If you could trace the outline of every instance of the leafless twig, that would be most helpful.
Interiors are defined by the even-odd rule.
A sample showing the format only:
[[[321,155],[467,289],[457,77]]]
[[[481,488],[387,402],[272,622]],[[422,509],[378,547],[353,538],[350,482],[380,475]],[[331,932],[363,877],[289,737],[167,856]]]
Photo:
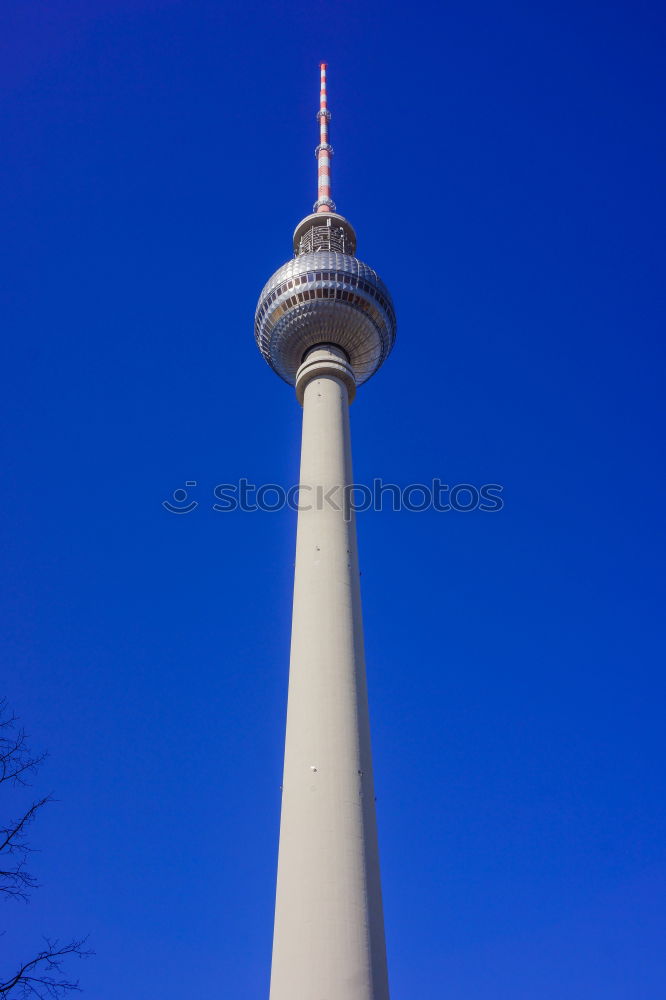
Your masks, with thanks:
[[[87,958],[93,953],[85,947],[87,939],[75,940],[63,945],[56,940],[46,939],[44,948],[33,958],[21,964],[13,975],[0,984],[0,997],[4,999],[10,997],[17,998],[40,998],[40,1000],[51,1000],[62,997],[71,992],[80,991],[79,983],[63,977],[61,967],[63,960],[68,956],[74,955],[80,958]]]
[[[63,974],[60,967],[68,956],[87,957],[93,953],[85,948],[86,939],[75,939],[63,945],[56,939],[45,939],[45,946],[31,958],[18,964],[14,973],[0,983],[0,1000],[56,1000],[80,989],[79,984]],[[54,800],[50,794],[33,801],[17,818],[0,827],[0,894],[7,898],[27,900],[30,892],[38,886],[35,878],[26,868],[27,855],[33,851],[27,840],[27,829],[45,805]],[[6,700],[0,698],[0,785],[28,786],[28,779],[46,759],[47,754],[34,754],[29,747],[25,730],[19,726],[17,717],[8,711]]]

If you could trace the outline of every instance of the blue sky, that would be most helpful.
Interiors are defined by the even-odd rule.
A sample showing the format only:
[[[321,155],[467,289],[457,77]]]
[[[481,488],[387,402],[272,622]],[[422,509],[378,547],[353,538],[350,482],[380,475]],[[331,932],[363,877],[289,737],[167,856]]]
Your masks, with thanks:
[[[352,404],[354,462],[358,481],[502,483],[506,507],[499,513],[364,513],[358,521],[390,974],[394,1000],[652,1000],[665,994],[666,866],[664,790],[663,473],[663,11],[649,3],[469,4],[229,3],[206,0],[4,0],[0,76],[4,456],[2,533],[5,640],[2,690],[49,758],[35,788],[59,798],[33,829],[33,868],[43,886],[28,907],[5,904],[3,950],[11,959],[45,934],[89,934],[98,956],[75,970],[94,999],[266,998],[268,991],[295,529],[294,515],[213,512],[213,487],[238,478],[291,485],[297,476],[300,410],[290,389],[265,366],[253,342],[251,318],[261,285],[289,255],[291,231],[316,198],[318,61],[328,60],[334,199],[359,232],[358,255],[378,270],[394,295],[399,327],[395,352]],[[200,507],[187,516],[170,515],[160,504],[189,479]]]

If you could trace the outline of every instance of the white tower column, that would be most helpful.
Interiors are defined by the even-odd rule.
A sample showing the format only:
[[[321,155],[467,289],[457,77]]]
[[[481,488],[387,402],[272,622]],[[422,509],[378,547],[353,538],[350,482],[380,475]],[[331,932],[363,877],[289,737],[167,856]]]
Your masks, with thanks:
[[[270,1000],[389,1000],[375,812],[356,532],[354,514],[345,511],[344,487],[353,483],[348,407],[355,390],[354,374],[343,351],[331,344],[310,349],[296,376],[296,392],[303,406],[303,430],[287,722]]]

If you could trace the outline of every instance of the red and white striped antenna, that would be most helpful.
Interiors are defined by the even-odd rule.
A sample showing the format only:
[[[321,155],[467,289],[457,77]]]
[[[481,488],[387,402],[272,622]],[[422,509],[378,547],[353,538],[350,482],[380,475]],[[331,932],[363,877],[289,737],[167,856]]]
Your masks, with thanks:
[[[328,126],[331,116],[327,106],[327,97],[326,74],[327,64],[322,62],[320,66],[320,107],[317,115],[320,131],[320,141],[315,151],[318,165],[318,199],[313,208],[315,213],[334,212],[336,207],[331,198],[331,177],[330,170],[333,148],[328,141]]]

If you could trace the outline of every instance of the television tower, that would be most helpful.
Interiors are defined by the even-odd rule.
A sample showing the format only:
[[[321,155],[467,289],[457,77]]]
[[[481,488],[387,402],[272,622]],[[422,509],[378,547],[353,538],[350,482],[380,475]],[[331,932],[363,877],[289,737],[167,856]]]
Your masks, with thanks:
[[[301,463],[288,702],[270,1000],[389,1000],[376,824],[356,533],[347,487],[353,483],[348,409],[357,389],[379,369],[393,346],[397,324],[390,295],[376,272],[356,258],[356,233],[331,200],[330,166],[333,152],[328,140],[326,64],[322,62],[319,112],[318,197],[312,213],[300,222],[293,235],[294,257],[273,274],[261,293],[255,315],[255,337],[261,353],[270,366],[295,389],[303,410]]]

